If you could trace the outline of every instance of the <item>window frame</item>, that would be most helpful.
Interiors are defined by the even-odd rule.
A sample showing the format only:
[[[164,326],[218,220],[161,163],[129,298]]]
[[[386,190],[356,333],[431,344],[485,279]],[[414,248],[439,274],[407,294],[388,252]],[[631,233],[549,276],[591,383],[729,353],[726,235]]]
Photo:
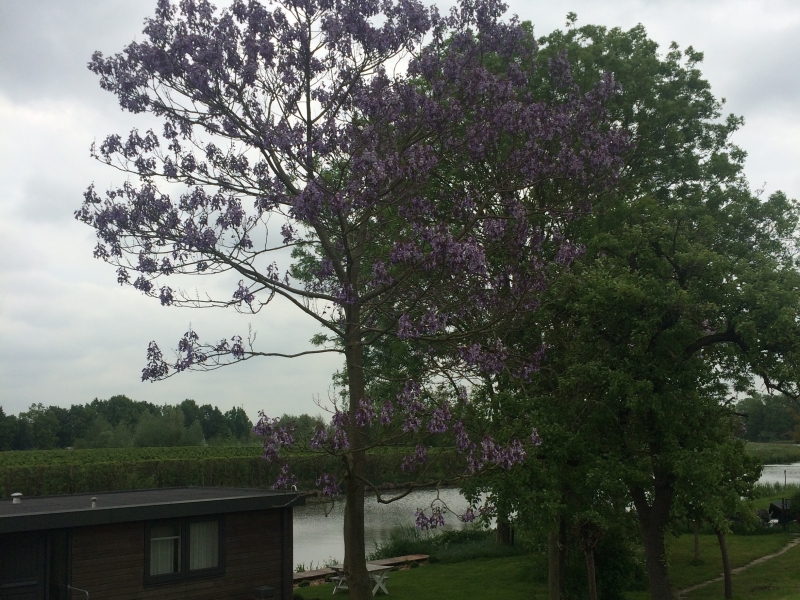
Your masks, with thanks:
[[[146,521],[144,535],[145,546],[144,559],[144,586],[165,584],[224,576],[225,571],[224,540],[224,520],[223,515],[207,515],[205,516],[165,519]],[[153,528],[170,524],[179,526],[180,535],[180,570],[176,573],[150,575],[151,559],[151,537]],[[194,570],[190,570],[190,544],[189,535],[191,523],[216,521],[218,525],[218,563],[216,567]]]

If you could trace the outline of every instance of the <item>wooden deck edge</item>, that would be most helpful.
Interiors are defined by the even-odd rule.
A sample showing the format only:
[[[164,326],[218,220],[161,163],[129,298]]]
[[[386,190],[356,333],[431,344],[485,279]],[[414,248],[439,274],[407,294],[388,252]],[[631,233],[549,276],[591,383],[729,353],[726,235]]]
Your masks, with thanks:
[[[386,559],[367,561],[371,564],[386,566],[398,566],[415,562],[422,562],[429,559],[429,555],[419,554],[408,555]],[[310,581],[327,577],[336,573],[333,569],[327,568],[323,568],[293,573],[293,583],[296,584],[302,581]]]
[[[304,580],[313,580],[323,578],[335,574],[335,570],[328,568],[323,568],[321,569],[317,569],[293,573],[293,583],[297,583]]]
[[[386,559],[367,561],[371,564],[386,566],[395,566],[415,562],[422,562],[429,559],[429,555],[419,554],[412,555],[408,555]]]

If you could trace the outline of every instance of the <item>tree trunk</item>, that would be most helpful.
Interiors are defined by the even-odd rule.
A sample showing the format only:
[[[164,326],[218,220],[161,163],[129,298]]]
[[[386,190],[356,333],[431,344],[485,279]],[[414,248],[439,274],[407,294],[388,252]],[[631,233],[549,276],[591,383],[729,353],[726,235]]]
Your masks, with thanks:
[[[697,520],[693,520],[694,544],[694,560],[696,564],[701,562],[700,556],[699,539],[699,523]]]
[[[559,553],[559,590],[561,595],[564,596],[566,587],[566,577],[568,553],[567,524],[566,519],[562,517],[560,520],[559,529],[558,547]]]
[[[600,525],[590,520],[584,520],[578,528],[579,540],[581,548],[584,552],[587,570],[587,578],[590,600],[597,600],[596,572],[594,551],[603,534],[603,530]]]
[[[498,518],[496,522],[496,540],[497,544],[505,546],[513,546],[513,535],[511,525],[506,521]]]
[[[668,483],[657,483],[655,487],[652,506],[648,503],[646,494],[643,488],[631,487],[630,491],[642,532],[649,586],[652,600],[673,600],[673,596],[666,561],[666,556],[664,540],[664,532],[668,519],[672,501],[672,488]]]
[[[587,578],[589,589],[589,596],[590,600],[598,600],[596,581],[596,576],[594,556],[594,550],[586,550],[585,552],[587,571]]]
[[[363,449],[365,438],[363,430],[357,425],[355,416],[361,399],[365,398],[365,381],[363,367],[363,348],[357,324],[360,316],[358,308],[354,306],[347,311],[348,323],[346,328],[345,352],[348,380],[350,424],[348,428],[348,438],[351,450],[345,457],[345,466],[346,502],[344,510],[344,571],[349,591],[349,597],[353,600],[373,600],[372,587],[366,566],[364,515],[365,496],[363,479],[366,474],[366,455]]]
[[[548,536],[548,600],[560,600],[561,596],[561,570],[560,565],[561,553],[559,548],[560,526],[560,519],[557,518]]]
[[[732,577],[730,564],[727,546],[726,535],[723,531],[715,528],[715,532],[717,536],[720,548],[722,558],[724,581],[724,598],[728,600],[732,599]]]

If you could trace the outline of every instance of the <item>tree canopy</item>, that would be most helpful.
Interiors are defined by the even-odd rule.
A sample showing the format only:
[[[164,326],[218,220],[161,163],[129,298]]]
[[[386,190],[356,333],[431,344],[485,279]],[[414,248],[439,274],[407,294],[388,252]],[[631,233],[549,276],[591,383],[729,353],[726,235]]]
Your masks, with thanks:
[[[599,73],[612,72],[623,92],[609,101],[609,116],[631,137],[617,185],[594,204],[591,216],[571,221],[564,233],[586,250],[543,294],[541,306],[520,330],[503,340],[507,347],[548,348],[541,369],[525,381],[507,374],[488,379],[483,391],[501,428],[535,423],[543,442],[537,454],[544,461],[544,474],[522,477],[506,496],[523,501],[526,482],[546,482],[544,490],[530,490],[528,510],[565,516],[570,497],[601,526],[612,509],[634,504],[642,531],[652,598],[672,598],[664,552],[664,534],[687,497],[703,502],[720,524],[727,500],[701,499],[703,491],[726,498],[748,488],[722,485],[736,463],[742,482],[753,481],[753,465],[742,458],[743,444],[733,441],[742,423],[733,411],[737,392],[751,391],[758,381],[792,395],[797,380],[800,303],[800,278],[796,262],[798,206],[779,191],[767,197],[750,189],[743,172],[745,153],[730,141],[743,119],[722,115],[722,107],[698,69],[703,55],[690,47],[683,52],[674,43],[663,56],[641,26],[627,31],[586,25],[540,38],[543,56],[568,58],[575,81],[585,88]],[[494,485],[499,494],[510,486],[507,482]]]
[[[94,151],[97,158],[137,178],[102,195],[92,185],[75,217],[97,230],[95,256],[117,267],[117,280],[167,305],[232,307],[255,313],[279,295],[321,326],[316,348],[300,353],[341,352],[346,360],[347,409],[335,408],[340,434],[326,441],[327,450],[341,455],[346,487],[344,564],[351,595],[359,599],[370,597],[363,542],[364,426],[381,415],[365,393],[364,349],[388,337],[404,340],[426,354],[427,372],[499,372],[509,357],[497,336],[520,315],[535,308],[552,264],[569,264],[577,250],[560,229],[562,219],[583,211],[614,179],[626,137],[605,122],[604,103],[618,91],[612,78],[599,74],[589,90],[574,86],[565,60],[539,61],[535,45],[516,20],[502,20],[505,6],[495,0],[458,3],[446,17],[418,2],[282,1],[269,6],[237,0],[220,12],[203,0],[184,0],[179,6],[160,0],[153,18],[147,20],[143,40],[110,57],[95,52],[89,67],[126,111],[151,113],[162,121],[163,131],[110,136]],[[208,369],[259,356],[288,356],[259,350],[253,336],[234,335],[208,344],[190,329],[178,343],[176,361],[166,361],[159,346],[152,341],[142,379],[157,380],[188,369]],[[420,382],[408,380],[395,402],[407,416],[405,430],[417,432],[425,416],[441,431],[445,407],[418,403]],[[218,275],[228,286],[228,294],[189,294],[171,282],[178,276]],[[542,99],[529,93],[533,76],[552,81],[552,94]],[[283,443],[291,439],[264,420],[260,431]],[[518,370],[535,370],[538,352],[518,358]],[[549,216],[546,227],[534,227],[533,214]],[[279,266],[289,252],[294,261]]]

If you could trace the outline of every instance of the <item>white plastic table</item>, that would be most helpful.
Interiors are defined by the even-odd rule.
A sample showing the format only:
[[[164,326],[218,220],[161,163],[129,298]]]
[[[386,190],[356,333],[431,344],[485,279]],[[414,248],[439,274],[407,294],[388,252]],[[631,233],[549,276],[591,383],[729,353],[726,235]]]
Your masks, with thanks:
[[[374,597],[379,590],[388,595],[389,593],[386,587],[386,583],[388,575],[392,568],[391,566],[368,564],[366,565],[368,573],[374,584],[372,592]],[[331,565],[330,568],[337,572],[337,575],[331,578],[335,583],[333,594],[337,594],[337,591],[348,590],[346,579],[343,572],[344,568],[342,564]]]

